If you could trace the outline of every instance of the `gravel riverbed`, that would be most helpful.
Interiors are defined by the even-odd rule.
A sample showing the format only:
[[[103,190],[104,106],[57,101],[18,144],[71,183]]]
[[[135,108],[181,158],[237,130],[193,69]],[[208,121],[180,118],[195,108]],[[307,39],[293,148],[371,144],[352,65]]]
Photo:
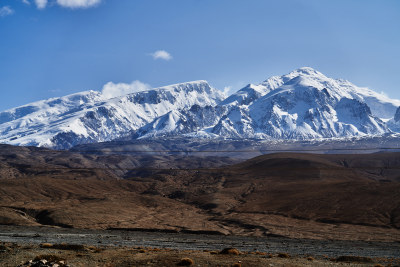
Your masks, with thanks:
[[[270,253],[285,252],[294,255],[308,255],[336,257],[343,255],[350,255],[370,257],[400,258],[400,241],[396,242],[343,241],[335,240],[292,239],[281,237],[253,237],[195,234],[152,232],[148,232],[121,230],[97,230],[73,229],[46,227],[36,227],[0,226],[0,242],[5,242],[21,244],[59,243],[109,246],[122,247],[131,247],[138,246],[160,248],[167,248],[185,250],[220,250],[227,247],[234,247],[242,251],[262,251]]]

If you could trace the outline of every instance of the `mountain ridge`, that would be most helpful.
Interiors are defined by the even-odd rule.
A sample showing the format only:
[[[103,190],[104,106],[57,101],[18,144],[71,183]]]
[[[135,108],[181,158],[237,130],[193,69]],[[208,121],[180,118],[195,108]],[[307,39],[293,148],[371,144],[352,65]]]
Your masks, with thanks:
[[[176,84],[107,99],[98,91],[88,91],[57,98],[39,101],[9,110],[0,113],[0,143],[19,145],[31,145],[66,149],[79,144],[109,141],[128,136],[135,138],[142,138],[178,135],[194,138],[225,138],[288,139],[301,140],[317,138],[346,138],[358,136],[378,136],[400,131],[398,117],[400,101],[390,99],[367,88],[360,88],[345,80],[329,78],[320,72],[309,67],[303,67],[281,76],[273,76],[256,85],[249,84],[226,98],[219,90],[213,88],[204,80]]]
[[[109,141],[122,135],[127,134],[175,108],[186,108],[196,104],[203,105],[215,105],[223,99],[223,94],[212,87],[205,81],[193,81],[195,82],[182,83],[134,93],[109,99],[104,99],[99,92],[91,91],[70,95],[74,101],[65,101],[70,99],[64,97],[44,101],[40,101],[0,113],[0,118],[10,117],[20,109],[29,111],[14,120],[8,120],[0,124],[0,142],[18,145],[29,145],[62,148],[67,148],[77,144],[104,141]],[[56,102],[55,107],[49,107],[48,103]],[[94,96],[91,98],[85,98],[86,93]]]

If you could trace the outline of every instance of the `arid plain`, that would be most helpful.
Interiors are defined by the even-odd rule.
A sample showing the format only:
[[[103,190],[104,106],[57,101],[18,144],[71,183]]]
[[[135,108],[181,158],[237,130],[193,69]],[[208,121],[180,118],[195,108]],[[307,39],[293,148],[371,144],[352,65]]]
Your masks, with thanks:
[[[104,155],[50,150],[39,148],[2,145],[1,153],[0,206],[0,223],[4,225],[77,229],[120,230],[221,236],[251,236],[269,238],[288,238],[299,240],[389,242],[395,248],[400,239],[400,153],[379,153],[360,155],[339,154],[331,155],[322,154],[278,153],[263,155],[244,161],[223,157],[203,157],[123,155]],[[261,253],[269,253],[267,248]]]

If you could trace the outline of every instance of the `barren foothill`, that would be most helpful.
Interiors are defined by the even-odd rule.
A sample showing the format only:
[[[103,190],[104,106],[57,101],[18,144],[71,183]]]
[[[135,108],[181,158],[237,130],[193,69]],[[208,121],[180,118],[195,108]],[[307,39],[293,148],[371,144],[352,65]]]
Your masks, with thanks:
[[[32,148],[2,146],[0,157],[0,221],[1,225],[32,227],[39,236],[30,239],[25,236],[19,241],[0,236],[0,241],[22,244],[45,242],[50,240],[40,239],[40,229],[56,229],[69,232],[81,229],[92,229],[98,231],[137,233],[144,231],[160,235],[194,235],[192,243],[197,244],[202,235],[209,235],[205,243],[216,238],[223,241],[217,249],[223,249],[230,237],[240,238],[277,238],[277,243],[285,244],[297,239],[300,243],[297,247],[305,253],[299,253],[291,248],[281,250],[294,255],[303,255],[308,252],[314,256],[325,247],[329,249],[337,242],[378,242],[378,247],[387,247],[392,253],[375,256],[399,258],[400,222],[400,153],[380,153],[360,155],[333,155],[290,153],[280,153],[264,155],[238,163],[237,159],[222,157],[191,157],[154,155],[150,156],[93,154]],[[270,249],[261,250],[252,239],[254,249],[268,253],[278,253]],[[190,242],[183,242],[183,247],[172,247],[180,251],[190,248]],[[351,255],[362,256],[364,249],[358,249]],[[143,243],[139,246],[157,247],[157,243]],[[123,253],[139,243],[129,243]],[[202,248],[192,247],[200,256]],[[166,169],[169,161],[172,167]],[[237,245],[242,251],[249,251]],[[123,246],[123,241],[115,241]],[[142,241],[153,237],[146,236]],[[346,254],[334,254],[338,257]],[[33,247],[32,251],[40,252]]]

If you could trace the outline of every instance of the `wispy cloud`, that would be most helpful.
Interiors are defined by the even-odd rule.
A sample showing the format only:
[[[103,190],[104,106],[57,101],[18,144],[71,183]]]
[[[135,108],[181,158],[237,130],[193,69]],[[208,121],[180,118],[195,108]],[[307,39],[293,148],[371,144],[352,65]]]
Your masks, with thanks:
[[[386,97],[389,97],[387,93],[383,91],[382,91],[379,93]]]
[[[160,59],[168,61],[172,59],[172,58],[171,54],[164,50],[159,50],[152,53],[151,52],[151,56],[152,56],[154,60],[156,60]]]
[[[137,92],[150,90],[151,89],[150,85],[141,82],[137,80],[129,84],[125,83],[117,83],[109,82],[103,86],[102,91],[103,96],[107,98],[111,98]]]
[[[35,0],[35,3],[38,9],[42,9],[46,8],[48,1],[46,0]]]
[[[0,17],[4,17],[6,16],[11,15],[15,12],[14,11],[10,6],[4,6],[0,8]]]
[[[28,5],[32,4],[27,0],[22,0],[23,3],[27,5]]]
[[[63,90],[59,89],[51,89],[49,90],[48,91],[48,92],[53,93],[59,93]]]
[[[226,86],[225,88],[224,86],[223,93],[227,96],[229,96],[233,94],[234,92],[234,90],[232,86]]]
[[[57,2],[60,6],[70,8],[87,8],[92,7],[97,5],[102,1],[100,0],[57,0]]]
[[[55,0],[54,3],[62,7],[74,9],[83,8],[88,8],[93,7],[99,4],[103,0]],[[49,1],[47,0],[34,0],[35,3],[38,9],[44,9],[48,5]],[[30,4],[29,0],[22,0],[25,4]],[[53,4],[53,0],[51,3]]]

